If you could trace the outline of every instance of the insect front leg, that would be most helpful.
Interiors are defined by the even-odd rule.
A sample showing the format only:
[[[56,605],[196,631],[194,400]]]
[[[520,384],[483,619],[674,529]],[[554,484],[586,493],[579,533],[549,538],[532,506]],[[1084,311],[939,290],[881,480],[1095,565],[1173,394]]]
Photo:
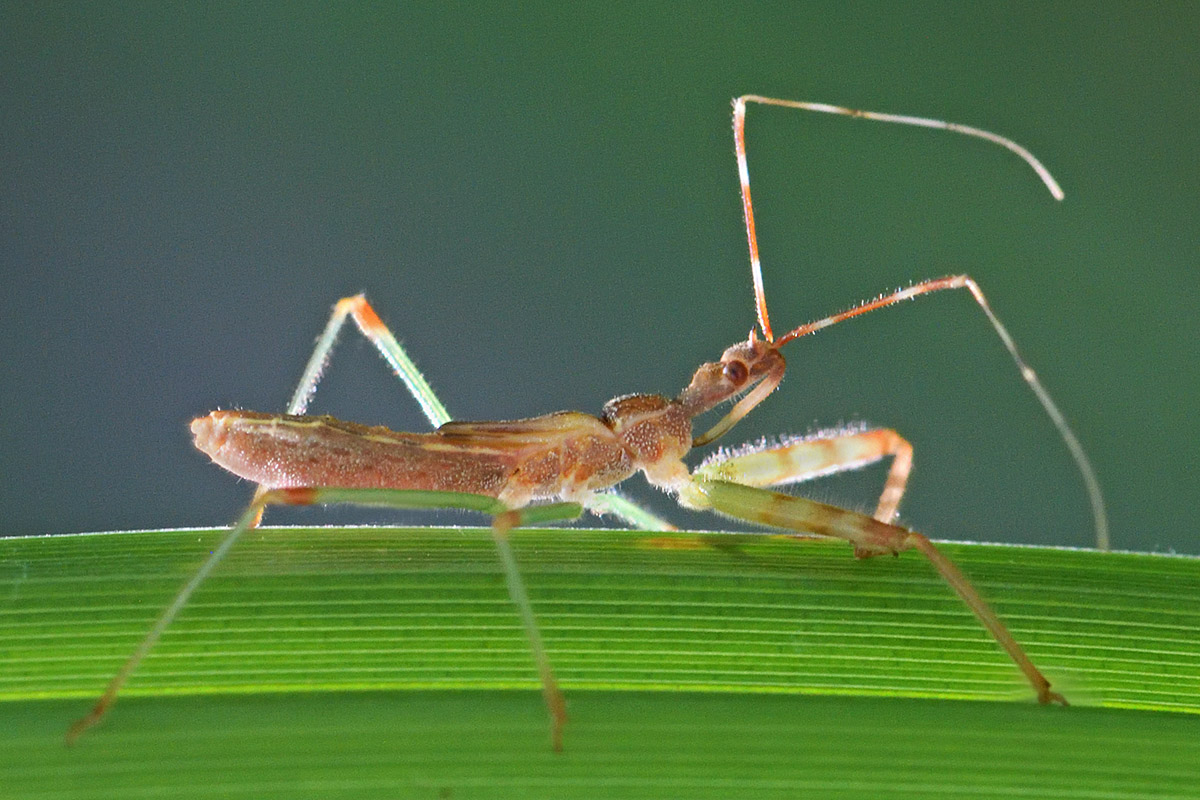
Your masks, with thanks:
[[[888,524],[895,519],[912,467],[913,450],[910,443],[892,429],[842,431],[788,440],[775,444],[735,451],[732,455],[720,454],[704,463],[695,471],[695,477],[724,480],[756,487],[769,487],[801,482],[822,476],[861,468],[889,456],[893,459],[873,517]]]
[[[544,697],[551,716],[551,740],[555,750],[562,750],[562,731],[565,721],[565,703],[549,662],[508,537],[509,530],[517,527],[578,518],[584,509],[577,503],[556,503],[511,510],[496,498],[468,493],[388,489],[291,488],[263,491],[258,494],[198,570],[183,586],[130,656],[110,681],[102,695],[89,713],[72,724],[66,735],[67,745],[73,744],[82,734],[102,720],[115,703],[122,687],[206,578],[245,532],[254,527],[267,505],[347,504],[402,509],[459,509],[483,513],[493,516],[493,534],[504,570],[510,596],[516,604],[538,668]]]
[[[914,548],[923,553],[1021,670],[1035,691],[1040,703],[1068,703],[1061,694],[1051,691],[1049,682],[1036,667],[999,618],[962,573],[924,535],[880,521],[866,515],[810,500],[725,480],[695,476],[687,491],[686,500],[699,507],[706,507],[736,519],[796,532],[843,539],[852,543],[859,554],[897,553]]]

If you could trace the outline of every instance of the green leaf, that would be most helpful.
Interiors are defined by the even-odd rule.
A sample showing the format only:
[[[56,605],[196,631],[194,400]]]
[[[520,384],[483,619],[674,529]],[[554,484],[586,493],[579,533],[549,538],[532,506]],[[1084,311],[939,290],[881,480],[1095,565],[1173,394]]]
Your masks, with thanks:
[[[70,750],[60,740],[68,724],[83,713],[221,532],[171,531],[0,540],[0,797],[188,797],[755,796],[918,797],[1196,797],[1200,782],[1200,559],[997,546],[944,545],[1073,707],[1038,708],[1016,669],[927,563],[916,555],[855,561],[846,545],[763,536],[630,533],[565,529],[514,532],[513,541],[548,648],[570,703],[565,754],[552,754],[533,664],[487,531],[451,529],[265,529],[252,531],[201,589],[132,678],[111,716]]]

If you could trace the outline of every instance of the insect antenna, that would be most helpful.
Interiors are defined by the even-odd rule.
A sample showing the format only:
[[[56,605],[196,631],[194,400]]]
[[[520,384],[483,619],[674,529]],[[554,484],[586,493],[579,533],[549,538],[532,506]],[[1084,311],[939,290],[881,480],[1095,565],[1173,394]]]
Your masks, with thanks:
[[[986,140],[1004,147],[1022,158],[1037,174],[1055,199],[1061,201],[1065,194],[1049,171],[1029,150],[1009,139],[979,128],[935,119],[860,110],[827,104],[788,100],[754,95],[744,95],[733,100],[735,146],[749,249],[758,323],[765,339],[770,343],[775,341],[771,327],[767,308],[750,191],[745,142],[745,106],[749,102],[809,111],[841,115],[877,121],[909,125],[950,131]]]
[[[1054,425],[1076,464],[1084,483],[1093,515],[1097,547],[1106,551],[1110,546],[1108,519],[1102,492],[1095,471],[1080,442],[1064,416],[1034,372],[1019,353],[1013,338],[994,312],[978,284],[967,275],[956,275],[924,281],[898,291],[880,296],[856,307],[797,327],[776,340],[770,325],[765,296],[751,200],[745,144],[745,105],[749,102],[950,131],[978,138],[1002,146],[1019,156],[1035,171],[1055,200],[1061,201],[1064,196],[1062,189],[1044,165],[1024,147],[1005,137],[974,127],[927,118],[857,110],[834,105],[786,100],[746,94],[734,100],[734,124],[735,145],[749,248],[758,322],[766,341],[777,348],[790,341],[854,317],[928,293],[950,289],[967,289],[980,307],[1016,365],[1021,375]]]

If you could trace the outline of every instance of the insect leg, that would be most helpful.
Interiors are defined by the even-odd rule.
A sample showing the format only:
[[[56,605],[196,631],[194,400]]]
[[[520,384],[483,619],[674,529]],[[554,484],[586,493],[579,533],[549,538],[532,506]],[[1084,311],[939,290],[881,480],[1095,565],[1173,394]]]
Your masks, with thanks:
[[[508,537],[509,532],[515,527],[578,518],[584,509],[577,503],[556,503],[509,510],[498,500],[487,496],[464,493],[377,489],[285,489],[266,492],[263,497],[264,502],[298,505],[342,503],[400,508],[459,508],[493,515],[493,535],[504,571],[509,594],[517,608],[538,669],[544,699],[551,718],[551,740],[554,751],[562,751],[562,731],[566,720],[565,701],[554,674]]]
[[[733,518],[798,532],[843,539],[852,543],[858,556],[900,552],[910,549],[919,550],[966,604],[1020,669],[1036,692],[1040,703],[1067,703],[1061,694],[1051,691],[1049,682],[1036,667],[1003,623],[961,572],[924,535],[882,522],[862,514],[806,499],[728,481],[696,477],[689,487],[688,500],[699,505],[706,502],[710,508]]]
[[[451,417],[433,390],[386,325],[380,318],[363,295],[341,298],[335,305],[330,318],[316,345],[287,409],[288,414],[303,414],[316,390],[341,328],[349,315],[361,332],[377,349],[419,404],[423,413],[434,427],[450,421]]]
[[[552,743],[561,750],[561,731],[565,716],[565,706],[544,651],[528,599],[507,540],[507,532],[514,527],[577,518],[583,511],[578,503],[559,503],[509,510],[500,501],[488,496],[450,492],[379,489],[293,488],[264,491],[258,494],[198,570],[182,587],[126,661],[110,681],[102,695],[89,713],[71,725],[66,735],[66,744],[71,745],[87,730],[100,722],[115,703],[120,689],[190,599],[195,591],[245,532],[256,525],[267,505],[302,505],[342,503],[402,509],[460,509],[484,513],[494,516],[494,531],[511,596],[518,607],[542,678],[544,695],[552,717]]]
[[[675,526],[614,490],[594,494],[584,502],[584,508],[592,514],[601,515],[608,514],[617,517],[636,530],[655,531],[671,531],[678,530]]]
[[[511,599],[518,609],[535,661],[542,687],[543,698],[551,719],[551,743],[554,751],[562,752],[562,732],[567,718],[564,697],[559,687],[544,646],[536,620],[508,536],[510,530],[521,523],[520,511],[511,511],[497,515],[492,522],[493,537],[505,572],[506,582]]]
[[[911,444],[892,429],[874,429],[849,432],[840,432],[789,441],[709,460],[695,471],[695,477],[724,480],[756,487],[768,487],[800,482],[821,476],[860,468],[889,456],[894,457],[874,515],[875,520],[890,523],[895,517],[911,471],[913,452]]]
[[[71,745],[87,730],[100,722],[117,700],[119,691],[136,668],[153,647],[162,634],[187,603],[191,596],[212,570],[224,557],[245,531],[255,526],[261,516],[263,505],[262,498],[258,494],[206,560],[179,591],[129,657],[110,681],[102,695],[88,714],[74,722],[68,730],[65,739],[67,745]]]

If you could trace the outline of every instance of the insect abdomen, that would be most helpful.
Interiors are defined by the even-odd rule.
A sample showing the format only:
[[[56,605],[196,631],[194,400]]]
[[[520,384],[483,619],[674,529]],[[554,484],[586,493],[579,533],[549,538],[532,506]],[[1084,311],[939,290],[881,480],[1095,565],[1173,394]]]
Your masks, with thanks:
[[[190,423],[196,446],[224,469],[270,488],[318,487],[411,489],[461,492],[497,496],[515,469],[515,461],[488,449],[446,445],[434,434],[397,433],[386,428],[344,422],[328,416],[275,415],[240,411],[215,411]]]

